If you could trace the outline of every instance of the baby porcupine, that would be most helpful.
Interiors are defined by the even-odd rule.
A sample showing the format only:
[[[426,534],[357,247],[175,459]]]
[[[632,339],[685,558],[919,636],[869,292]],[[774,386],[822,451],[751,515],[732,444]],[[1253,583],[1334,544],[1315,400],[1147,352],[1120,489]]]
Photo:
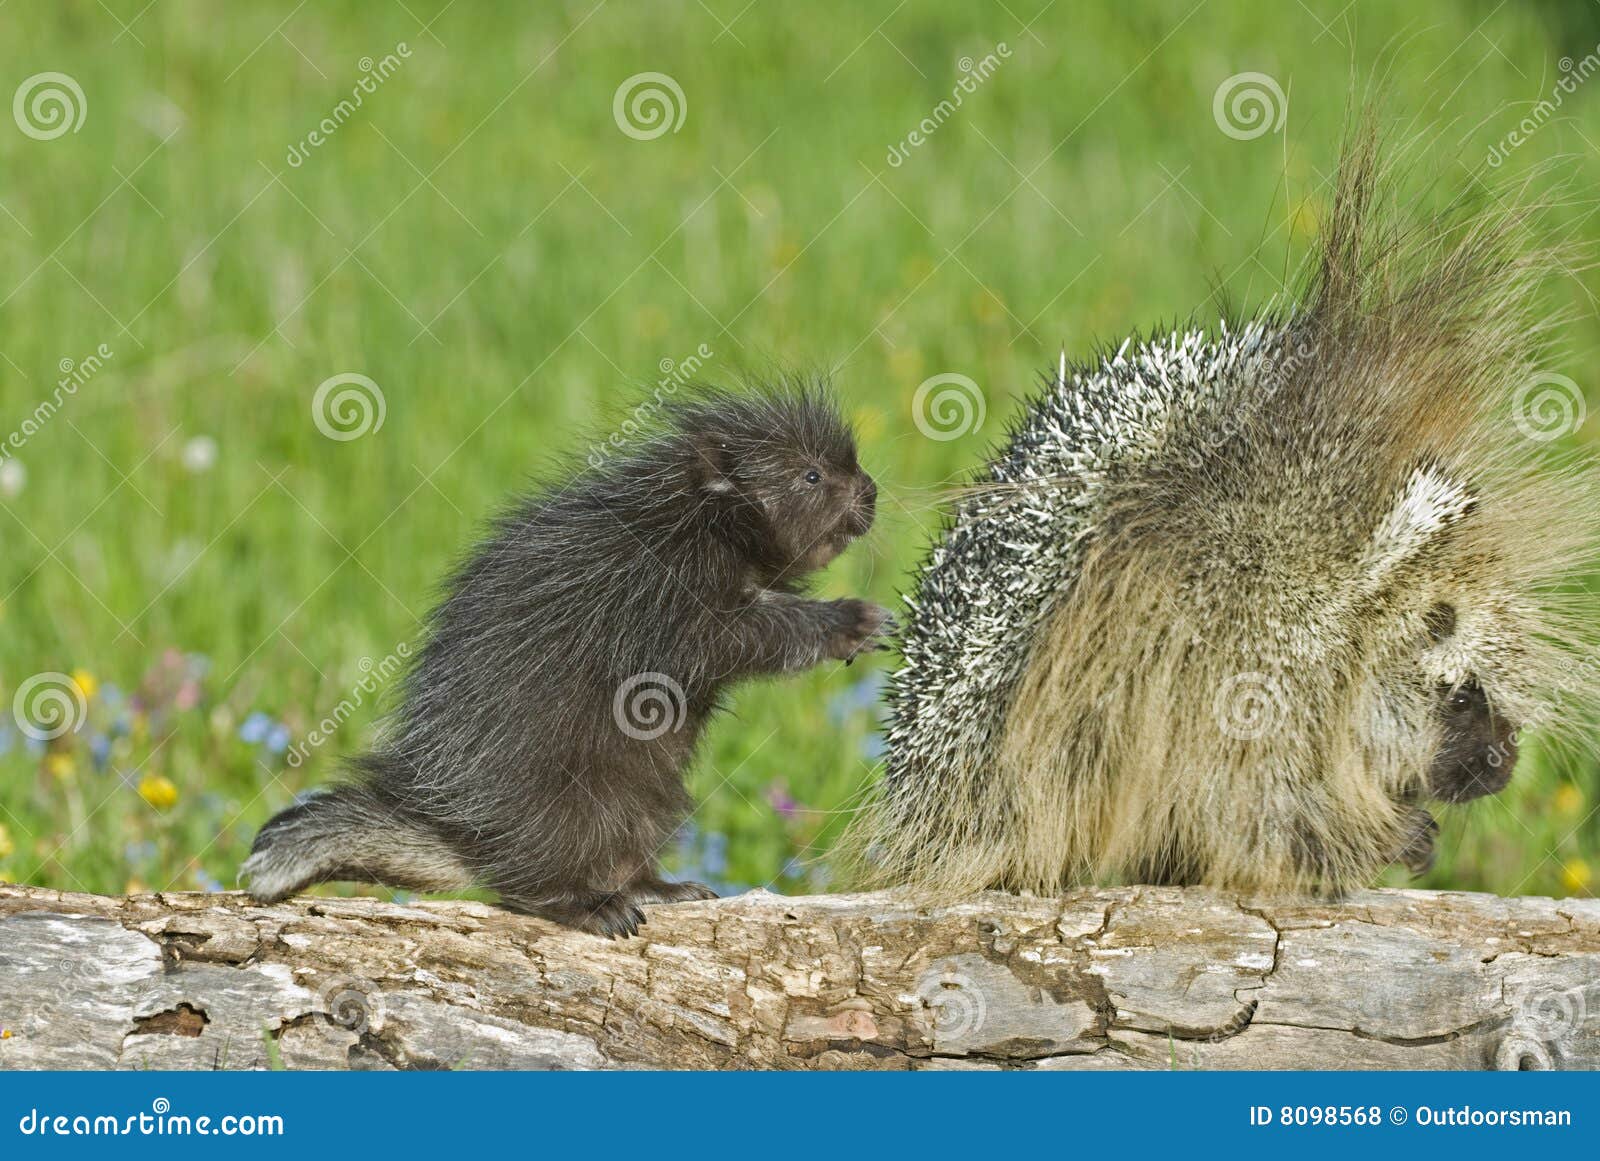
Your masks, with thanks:
[[[385,740],[354,763],[356,778],[282,811],[263,827],[243,868],[252,895],[272,902],[315,882],[350,879],[424,891],[487,885],[510,907],[605,935],[631,935],[644,920],[640,905],[712,897],[706,887],[660,880],[654,858],[690,807],[682,777],[703,727],[731,683],[752,676],[789,673],[876,647],[891,623],[887,611],[859,599],[816,601],[798,594],[799,583],[869,529],[877,488],[858,463],[851,431],[822,387],[791,383],[745,394],[699,389],[664,403],[662,431],[619,457],[514,504],[450,581]]]
[[[1495,794],[1509,780],[1521,725],[1561,724],[1565,704],[1594,684],[1572,667],[1594,631],[1564,593],[1575,567],[1591,559],[1596,493],[1575,472],[1540,474],[1532,463],[1547,437],[1513,409],[1537,401],[1532,338],[1545,327],[1529,298],[1548,256],[1515,253],[1521,212],[1450,212],[1417,229],[1396,227],[1370,126],[1352,134],[1306,292],[1297,304],[1242,324],[1129,341],[1090,364],[1060,369],[1015,425],[1008,443],[959,503],[910,594],[901,668],[894,674],[886,776],[846,837],[858,879],[870,885],[910,885],[935,898],[994,887],[1052,893],[1071,883],[1121,881],[1332,893],[1369,883],[1387,863],[1430,866],[1437,827],[1425,804]]]

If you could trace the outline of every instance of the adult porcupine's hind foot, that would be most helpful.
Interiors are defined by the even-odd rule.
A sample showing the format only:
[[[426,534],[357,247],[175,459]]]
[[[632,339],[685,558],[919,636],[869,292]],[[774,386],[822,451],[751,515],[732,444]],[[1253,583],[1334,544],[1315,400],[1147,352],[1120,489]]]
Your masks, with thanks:
[[[565,926],[613,939],[633,936],[646,921],[642,911],[625,891],[579,891],[554,900],[549,898],[527,899],[502,894],[501,903],[513,911],[547,919]]]
[[[717,893],[703,884],[691,881],[673,882],[655,878],[647,878],[630,883],[625,890],[634,903],[641,905],[666,904],[708,900],[717,898]]]
[[[1413,808],[1408,815],[1406,823],[1406,835],[1394,861],[1403,865],[1415,876],[1425,875],[1432,868],[1436,856],[1435,842],[1440,829],[1438,823],[1427,811]]]

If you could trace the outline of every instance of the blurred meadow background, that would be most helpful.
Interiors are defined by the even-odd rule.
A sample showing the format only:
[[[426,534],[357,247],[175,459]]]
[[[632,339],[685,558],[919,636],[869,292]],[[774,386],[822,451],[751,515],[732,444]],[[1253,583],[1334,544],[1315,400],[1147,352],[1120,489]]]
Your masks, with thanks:
[[[1595,4],[1138,2],[908,0],[895,6],[759,0],[206,4],[184,0],[14,0],[0,8],[0,95],[15,94],[0,136],[0,879],[101,892],[229,887],[256,826],[372,736],[383,695],[441,576],[503,495],[542,473],[549,454],[604,437],[630,404],[676,374],[726,381],[779,364],[832,374],[884,493],[878,530],[824,575],[821,591],[895,601],[936,526],[938,490],[977,465],[1041,370],[1133,331],[1270,300],[1315,234],[1352,91],[1381,82],[1394,135],[1425,148],[1432,197],[1529,175],[1585,192],[1600,176],[1599,8]],[[827,846],[880,756],[876,705],[884,660],[742,690],[706,745],[691,786],[701,805],[668,856],[668,868],[732,889],[827,890]],[[1556,757],[1533,746],[1505,795],[1447,813],[1432,886],[1560,895],[1592,893],[1600,866],[1600,767],[1590,746]],[[1549,367],[1592,392],[1600,329],[1593,272],[1552,271],[1549,306],[1575,318]],[[959,374],[984,404],[950,439],[913,408],[920,384]],[[1552,239],[1600,240],[1596,204],[1567,196],[1539,222]],[[1230,100],[1237,84],[1266,95],[1265,125]],[[1587,420],[1551,448],[1594,444],[1600,425]]]

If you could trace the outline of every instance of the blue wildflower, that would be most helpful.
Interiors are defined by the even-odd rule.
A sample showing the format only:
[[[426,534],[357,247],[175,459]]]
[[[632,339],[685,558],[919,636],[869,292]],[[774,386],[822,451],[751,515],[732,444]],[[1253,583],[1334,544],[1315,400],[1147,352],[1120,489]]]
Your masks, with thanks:
[[[713,878],[719,878],[727,871],[727,836],[718,832],[710,832],[705,835],[701,863],[708,875]]]
[[[271,719],[266,714],[256,710],[249,715],[239,729],[239,737],[244,741],[250,744],[258,744],[265,739],[273,724]]]
[[[872,671],[861,680],[853,684],[831,698],[828,707],[829,718],[838,726],[850,717],[862,711],[871,709],[878,704],[884,683],[883,674],[878,671]]]
[[[195,880],[202,890],[209,893],[219,893],[225,890],[224,884],[203,871],[197,870],[195,874]]]
[[[268,732],[265,741],[267,748],[274,753],[282,753],[288,748],[290,741],[290,733],[287,727],[281,723],[274,723]]]

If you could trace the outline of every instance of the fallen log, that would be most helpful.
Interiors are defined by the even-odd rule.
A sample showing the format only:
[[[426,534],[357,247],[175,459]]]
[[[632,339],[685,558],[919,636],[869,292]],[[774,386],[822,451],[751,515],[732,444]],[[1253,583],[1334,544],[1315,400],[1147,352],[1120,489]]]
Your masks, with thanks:
[[[885,1069],[990,1068],[1600,1068],[1600,902],[1391,890],[1364,892],[1336,904],[1251,898],[1197,889],[1135,888],[1080,890],[1059,900],[992,894],[932,909],[886,894],[790,898],[759,892],[721,901],[652,908],[641,938],[612,942],[476,903],[307,898],[264,907],[239,894],[166,894],[113,898],[0,885],[0,1068],[753,1068]]]

